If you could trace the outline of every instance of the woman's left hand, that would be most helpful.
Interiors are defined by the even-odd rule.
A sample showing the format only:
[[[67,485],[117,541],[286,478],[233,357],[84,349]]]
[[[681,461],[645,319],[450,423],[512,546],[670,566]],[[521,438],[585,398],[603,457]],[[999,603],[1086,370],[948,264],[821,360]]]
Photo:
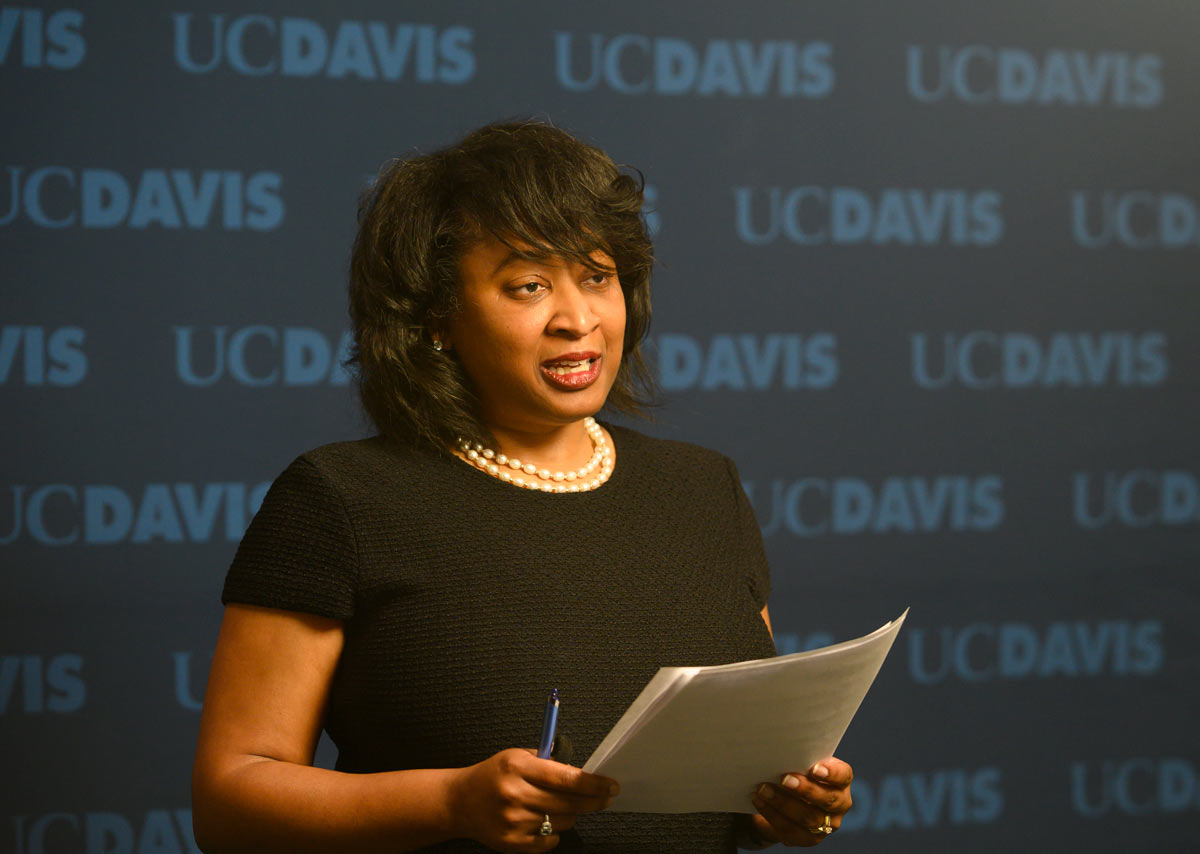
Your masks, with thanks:
[[[782,843],[789,846],[810,847],[819,844],[833,831],[821,830],[822,826],[829,826],[836,830],[852,804],[850,789],[853,773],[851,765],[832,757],[817,762],[808,772],[790,772],[777,783],[763,783],[755,791],[751,801],[760,813],[751,817],[753,832],[768,843]]]

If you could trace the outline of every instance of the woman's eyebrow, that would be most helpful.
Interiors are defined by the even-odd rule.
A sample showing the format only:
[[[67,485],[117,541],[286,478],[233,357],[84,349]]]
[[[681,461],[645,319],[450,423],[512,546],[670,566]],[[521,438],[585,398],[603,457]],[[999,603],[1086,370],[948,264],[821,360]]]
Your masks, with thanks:
[[[515,250],[511,250],[496,266],[491,273],[493,277],[499,274],[506,267],[520,260],[527,260],[523,255]]]
[[[551,267],[561,266],[562,260],[553,255],[545,257],[528,252],[522,252],[512,248],[507,255],[496,265],[491,274],[493,278],[507,267],[518,262],[523,262]]]

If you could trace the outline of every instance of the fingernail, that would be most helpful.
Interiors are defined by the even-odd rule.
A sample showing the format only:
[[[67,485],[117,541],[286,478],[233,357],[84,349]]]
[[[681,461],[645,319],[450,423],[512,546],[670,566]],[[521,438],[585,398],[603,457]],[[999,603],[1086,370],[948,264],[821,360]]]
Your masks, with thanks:
[[[617,796],[620,792],[620,785],[614,782],[609,785],[609,792],[610,796]]]
[[[773,800],[775,797],[775,793],[771,787],[766,784],[762,784],[758,789],[759,796],[766,800]]]
[[[795,789],[799,787],[800,783],[799,779],[793,775],[789,774],[784,776],[781,782],[781,785],[790,789]]]
[[[828,769],[820,763],[813,766],[812,775],[819,778],[824,778],[828,776]]]

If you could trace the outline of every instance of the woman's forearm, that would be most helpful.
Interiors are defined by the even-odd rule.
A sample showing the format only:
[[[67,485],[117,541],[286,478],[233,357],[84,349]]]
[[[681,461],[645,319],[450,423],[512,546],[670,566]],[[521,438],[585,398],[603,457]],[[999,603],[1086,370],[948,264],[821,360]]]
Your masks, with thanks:
[[[244,762],[214,772],[198,766],[193,777],[193,823],[197,845],[207,854],[222,852],[382,851],[393,852],[419,849],[461,835],[450,805],[457,769],[410,770],[370,774],[350,774],[262,757],[246,757]]]

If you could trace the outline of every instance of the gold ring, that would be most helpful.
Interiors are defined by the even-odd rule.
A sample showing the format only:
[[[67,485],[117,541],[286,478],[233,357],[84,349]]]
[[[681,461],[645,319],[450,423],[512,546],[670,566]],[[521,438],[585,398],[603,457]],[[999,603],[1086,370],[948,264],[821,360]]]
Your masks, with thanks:
[[[830,824],[831,816],[826,814],[824,818],[824,823],[818,827],[809,827],[808,829],[811,833],[819,835],[827,835],[833,832],[835,828]]]

